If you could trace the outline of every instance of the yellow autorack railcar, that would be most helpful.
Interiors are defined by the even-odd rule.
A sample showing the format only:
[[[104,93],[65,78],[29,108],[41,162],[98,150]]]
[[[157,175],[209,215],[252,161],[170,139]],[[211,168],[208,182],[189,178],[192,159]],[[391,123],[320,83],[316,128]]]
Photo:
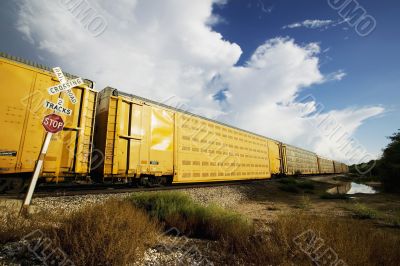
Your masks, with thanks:
[[[333,161],[329,159],[328,159],[318,156],[317,159],[318,159],[319,173],[322,174],[330,174],[335,173]]]
[[[278,141],[270,139],[267,140],[268,146],[268,154],[270,167],[271,175],[277,175],[281,174],[283,170],[282,147],[282,143]]]
[[[267,139],[255,134],[242,130],[177,109],[150,100],[120,92],[112,88],[107,88],[100,92],[96,118],[96,126],[95,147],[104,154],[104,160],[94,161],[94,171],[103,181],[121,179],[128,181],[137,180],[159,183],[171,181],[175,183],[203,182],[267,178],[271,176],[268,157],[268,144]]]
[[[349,171],[349,169],[347,165],[343,163],[341,163],[342,174],[343,173],[348,173]]]
[[[337,161],[333,161],[334,167],[334,173],[343,173],[342,165],[341,163]]]
[[[285,159],[285,167],[284,172],[286,175],[305,174],[317,174],[319,173],[317,157],[315,153],[287,144],[283,144],[283,152]]]
[[[58,95],[48,95],[47,88],[59,83],[50,69],[36,64],[2,54],[0,54],[0,97],[1,101],[0,110],[0,179],[3,183],[15,179],[17,183],[21,182],[21,177],[33,171],[45,135],[45,131],[41,123],[44,116],[53,112],[43,106],[45,101],[57,102]],[[95,104],[97,92],[91,89],[92,82],[86,80],[84,85],[72,89],[77,99],[77,104],[72,104],[67,96],[63,94],[64,106],[72,110],[71,116],[60,114],[66,124],[63,131],[54,135],[44,162],[42,174],[48,180],[58,181],[67,176],[88,175],[90,171],[90,161],[92,149],[92,141],[94,125]],[[72,78],[69,74],[65,76]]]
[[[60,114],[66,123],[62,132],[53,135],[49,150],[45,158],[40,180],[53,181],[61,181],[68,177],[92,177],[99,181],[138,181],[150,184],[204,182],[261,179],[269,178],[273,175],[300,175],[345,173],[349,171],[348,166],[342,163],[322,158],[315,153],[219,122],[137,96],[124,93],[109,87],[98,93],[93,88],[93,82],[86,80],[84,85],[72,88],[78,103],[72,104],[65,93],[61,94],[64,107],[72,110],[72,115]],[[0,191],[13,187],[18,187],[23,179],[29,177],[33,171],[45,134],[41,123],[44,116],[54,111],[44,108],[45,99],[57,103],[58,94],[48,95],[47,88],[58,84],[58,80],[49,68],[0,53]],[[76,78],[67,73],[67,78]]]

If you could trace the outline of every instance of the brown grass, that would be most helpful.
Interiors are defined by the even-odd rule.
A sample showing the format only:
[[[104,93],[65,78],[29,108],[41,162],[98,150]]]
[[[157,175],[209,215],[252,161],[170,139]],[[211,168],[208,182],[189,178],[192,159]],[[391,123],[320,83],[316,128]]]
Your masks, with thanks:
[[[47,212],[43,212],[32,214],[27,217],[18,216],[18,212],[9,212],[5,211],[0,217],[0,243],[4,244],[4,243],[21,240],[25,236],[33,231],[38,229],[43,230],[48,230],[61,219],[58,215],[58,217]]]
[[[19,240],[34,230],[40,229],[53,240],[54,244],[67,253],[69,259],[77,265],[122,265],[139,260],[147,247],[154,245],[159,226],[156,222],[152,221],[148,214],[163,223],[167,227],[176,227],[187,236],[198,237],[217,240],[209,243],[215,244],[210,257],[216,264],[277,265],[311,265],[316,263],[309,255],[331,248],[340,259],[348,265],[397,265],[400,260],[398,249],[400,245],[400,231],[397,229],[377,227],[371,220],[365,220],[308,214],[301,210],[288,214],[281,214],[277,219],[270,223],[260,232],[254,225],[241,215],[213,206],[204,207],[194,202],[188,197],[180,193],[144,193],[133,196],[127,201],[112,200],[101,205],[89,206],[73,214],[54,217],[41,213],[35,214],[27,219],[19,218],[15,215],[3,215],[3,221],[0,225],[0,241],[5,242]],[[314,251],[308,238],[302,240],[303,246],[310,247],[308,255],[293,240],[309,229],[323,244],[323,248]],[[309,199],[302,199],[301,203],[306,206],[309,204]],[[131,202],[142,209],[138,209]]]
[[[43,212],[32,214],[26,217],[20,217],[17,213],[13,212],[3,213],[0,217],[1,221],[0,226],[0,243],[14,242],[22,239],[26,236],[39,229],[44,234],[43,236],[49,239],[53,248],[59,248],[66,253],[68,258],[76,265],[122,265],[134,262],[140,259],[148,246],[154,244],[157,236],[160,233],[158,224],[150,218],[147,214],[133,206],[131,202],[125,201],[112,200],[98,205],[93,205],[85,207],[71,214],[66,215],[61,213],[53,214]],[[23,259],[26,254],[20,253],[16,259]],[[20,252],[30,252],[27,250]]]
[[[124,265],[136,261],[141,257],[148,246],[154,244],[158,233],[157,224],[153,221],[142,211],[136,208],[130,203],[126,201],[122,201],[113,200],[105,203],[104,205],[87,207],[71,215],[62,226],[53,231],[53,237],[55,241],[76,265]]]
[[[277,221],[269,226],[269,231],[256,236],[248,235],[243,235],[237,244],[230,241],[224,241],[224,245],[221,248],[221,254],[226,254],[223,258],[223,263],[233,263],[238,260],[246,264],[263,265],[271,264],[274,265],[287,265],[291,264],[300,265],[312,265],[312,260],[293,240],[303,232],[310,230],[323,241],[323,248],[318,251],[330,248],[338,255],[338,259],[341,259],[349,265],[397,265],[400,260],[400,253],[397,251],[400,243],[400,236],[398,231],[383,230],[374,226],[370,223],[357,220],[325,217],[308,215],[299,212],[293,214],[280,216]],[[309,252],[312,254],[318,254],[318,252]]]

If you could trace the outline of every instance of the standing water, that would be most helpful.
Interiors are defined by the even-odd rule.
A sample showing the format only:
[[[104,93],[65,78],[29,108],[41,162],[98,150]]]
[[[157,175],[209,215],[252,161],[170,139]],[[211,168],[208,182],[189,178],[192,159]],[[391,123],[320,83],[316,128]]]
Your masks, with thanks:
[[[375,194],[379,192],[371,186],[363,184],[361,184],[353,182],[346,182],[346,183],[338,185],[338,186],[331,188],[327,190],[327,193],[332,194],[355,194],[359,193],[364,194]]]

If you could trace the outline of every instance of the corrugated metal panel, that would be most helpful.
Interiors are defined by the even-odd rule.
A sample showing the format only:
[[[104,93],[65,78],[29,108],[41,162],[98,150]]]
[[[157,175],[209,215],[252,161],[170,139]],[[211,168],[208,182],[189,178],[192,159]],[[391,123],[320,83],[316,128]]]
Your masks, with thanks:
[[[341,169],[342,173],[348,173],[348,166],[346,164],[342,163],[340,163],[341,165]]]
[[[141,101],[124,96],[113,96],[110,90],[103,90],[100,94],[100,98],[97,111],[97,120],[95,141],[95,145],[104,155],[104,162],[100,162],[100,166],[94,170],[98,175],[106,179],[116,177],[130,178],[144,174],[153,175],[173,175],[174,113],[168,110],[154,106],[151,106]]]
[[[318,160],[319,170],[321,174],[325,174],[328,173],[328,174],[336,172],[334,170],[334,168],[333,161],[322,157],[318,156]]]
[[[223,123],[219,121],[215,120],[202,116],[192,113],[186,110],[184,110],[170,106],[142,97],[132,94],[130,94],[123,92],[111,87],[107,87],[102,91],[109,91],[109,93],[113,94],[113,93],[117,95],[126,97],[129,99],[134,99],[165,108],[177,112],[186,114],[195,117],[202,119],[224,126],[244,132],[250,134],[263,138],[269,139],[278,142],[280,141],[276,140],[275,140],[271,138],[261,135],[230,125]]]
[[[176,117],[176,159],[174,182],[203,182],[233,180],[258,179],[270,177],[270,173],[268,161],[268,147],[267,140],[259,137],[253,134],[250,134],[203,119],[183,113],[177,112]]]
[[[300,174],[318,174],[319,172],[317,159],[317,155],[315,153],[308,151],[289,145],[285,145],[286,163],[287,164],[285,168],[287,175]]]
[[[342,167],[340,162],[336,161],[334,161],[334,167],[335,173],[342,173]]]
[[[141,174],[160,175],[175,175],[174,182],[201,182],[223,180],[264,178],[269,177],[268,151],[267,140],[256,135],[218,124],[206,119],[178,111],[143,99],[125,95],[113,96],[111,88],[107,88],[101,92],[97,115],[96,144],[105,154],[105,162],[98,168],[98,172],[102,171],[105,178],[118,176],[131,177]],[[128,149],[139,152],[137,156],[128,157],[126,152]],[[136,128],[136,134],[129,132],[129,128]],[[133,106],[140,106],[135,114]],[[131,146],[132,142],[139,145],[135,147]],[[102,133],[100,129],[107,133]]]

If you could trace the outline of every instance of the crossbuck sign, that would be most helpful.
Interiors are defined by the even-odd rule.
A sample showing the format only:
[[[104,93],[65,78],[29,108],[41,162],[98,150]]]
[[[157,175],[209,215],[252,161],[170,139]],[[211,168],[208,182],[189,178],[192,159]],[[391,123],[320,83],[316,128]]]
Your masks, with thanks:
[[[62,130],[64,126],[64,122],[60,116],[54,113],[56,112],[68,115],[72,115],[72,110],[68,108],[64,107],[64,102],[61,97],[61,93],[65,92],[69,98],[72,104],[76,104],[77,100],[71,88],[84,84],[82,78],[76,78],[71,80],[67,80],[62,71],[60,67],[54,67],[53,71],[60,83],[47,89],[49,94],[52,95],[59,93],[59,97],[57,103],[54,103],[47,100],[45,102],[44,107],[53,111],[53,113],[45,116],[43,120],[42,124],[47,132],[44,142],[43,142],[40,154],[36,164],[32,179],[27,193],[22,206],[20,213],[26,211],[30,204],[32,197],[44,160],[46,154],[51,140],[52,135]]]

